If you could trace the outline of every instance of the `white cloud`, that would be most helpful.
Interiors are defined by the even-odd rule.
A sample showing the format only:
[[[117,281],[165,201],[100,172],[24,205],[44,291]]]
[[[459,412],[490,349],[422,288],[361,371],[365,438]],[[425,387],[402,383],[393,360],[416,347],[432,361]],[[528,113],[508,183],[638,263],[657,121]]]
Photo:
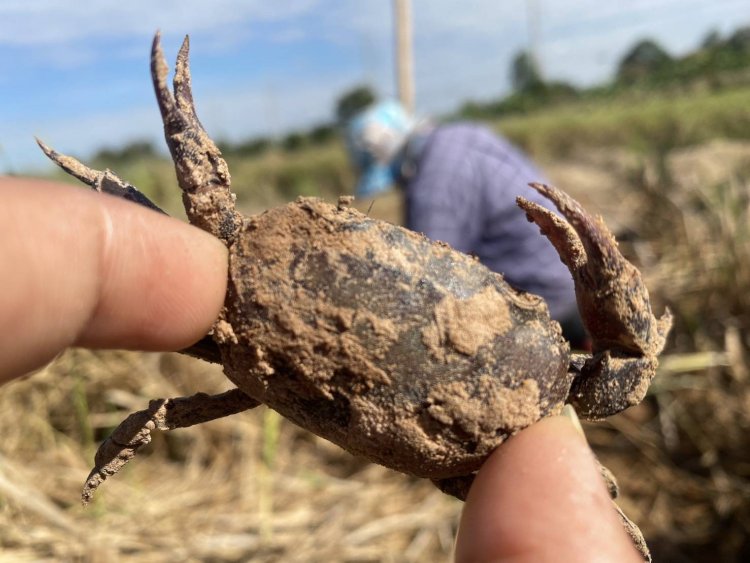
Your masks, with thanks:
[[[283,21],[308,13],[319,4],[321,0],[293,0],[282,2],[275,2],[264,0],[214,0],[209,2],[198,0],[110,0],[96,1],[92,0],[75,2],[60,0],[4,0],[0,5],[0,44],[13,45],[50,45],[106,37],[113,38],[140,35],[151,36],[157,27],[167,32],[182,34],[188,30],[194,33],[209,32],[220,34],[225,30],[252,22]]]

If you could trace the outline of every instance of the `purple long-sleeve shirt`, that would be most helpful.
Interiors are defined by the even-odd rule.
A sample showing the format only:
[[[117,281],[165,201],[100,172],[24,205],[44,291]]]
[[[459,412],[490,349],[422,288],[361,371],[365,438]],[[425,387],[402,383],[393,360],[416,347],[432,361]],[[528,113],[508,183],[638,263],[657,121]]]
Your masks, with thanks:
[[[458,250],[475,255],[487,267],[503,275],[510,284],[517,288],[542,296],[548,304],[552,317],[561,320],[576,310],[572,278],[551,245],[535,225],[527,221],[525,214],[514,202],[518,195],[550,208],[549,202],[528,186],[529,182],[544,181],[544,176],[518,149],[486,128],[475,124],[457,123],[437,127],[425,140],[414,162],[415,169],[410,178],[404,180],[407,205],[407,227],[432,239],[446,242]]]

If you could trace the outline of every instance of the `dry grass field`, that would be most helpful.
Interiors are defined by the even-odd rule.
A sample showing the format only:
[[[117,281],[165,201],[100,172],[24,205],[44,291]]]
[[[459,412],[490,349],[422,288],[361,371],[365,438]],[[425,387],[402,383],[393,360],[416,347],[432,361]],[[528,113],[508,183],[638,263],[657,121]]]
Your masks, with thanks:
[[[144,408],[150,398],[219,391],[229,386],[218,368],[174,354],[70,350],[40,372],[0,388],[0,561],[253,561],[411,562],[449,560],[461,506],[426,483],[359,460],[261,408],[197,427],[156,435],[152,444],[119,475],[105,484],[88,510],[80,507],[79,492],[97,445],[128,412]],[[657,312],[669,304],[677,321],[659,374],[644,404],[599,424],[586,424],[587,437],[601,459],[618,477],[623,494],[621,506],[642,528],[657,561],[747,561],[750,557],[750,367],[747,362],[750,326],[750,142],[718,140],[666,150],[634,152],[625,146],[569,151],[564,158],[540,151],[550,178],[603,216],[623,236],[622,249],[644,271]],[[168,167],[118,172],[135,183],[168,172]],[[375,201],[372,214],[397,217],[398,203]],[[248,210],[275,203],[273,195],[262,201],[239,195]]]

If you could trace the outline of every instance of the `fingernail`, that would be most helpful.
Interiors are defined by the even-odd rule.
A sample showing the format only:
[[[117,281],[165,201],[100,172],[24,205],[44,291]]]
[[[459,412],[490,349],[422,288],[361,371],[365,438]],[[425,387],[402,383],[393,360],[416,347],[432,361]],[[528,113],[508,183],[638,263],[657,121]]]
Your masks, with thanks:
[[[570,404],[565,404],[561,412],[561,415],[567,418],[580,435],[586,440],[585,434],[579,419],[575,410]]]

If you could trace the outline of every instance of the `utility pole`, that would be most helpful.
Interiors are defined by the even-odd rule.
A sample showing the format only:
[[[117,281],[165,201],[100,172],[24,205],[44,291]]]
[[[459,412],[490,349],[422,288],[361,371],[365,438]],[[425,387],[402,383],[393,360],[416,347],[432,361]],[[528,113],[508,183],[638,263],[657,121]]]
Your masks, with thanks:
[[[413,70],[412,35],[411,0],[393,0],[394,4],[395,52],[398,95],[400,103],[410,112],[414,113],[415,92]]]
[[[539,78],[543,80],[543,70],[541,60],[540,48],[541,40],[540,25],[541,13],[539,0],[526,0],[526,13],[528,40],[528,51],[534,65],[539,74]]]

